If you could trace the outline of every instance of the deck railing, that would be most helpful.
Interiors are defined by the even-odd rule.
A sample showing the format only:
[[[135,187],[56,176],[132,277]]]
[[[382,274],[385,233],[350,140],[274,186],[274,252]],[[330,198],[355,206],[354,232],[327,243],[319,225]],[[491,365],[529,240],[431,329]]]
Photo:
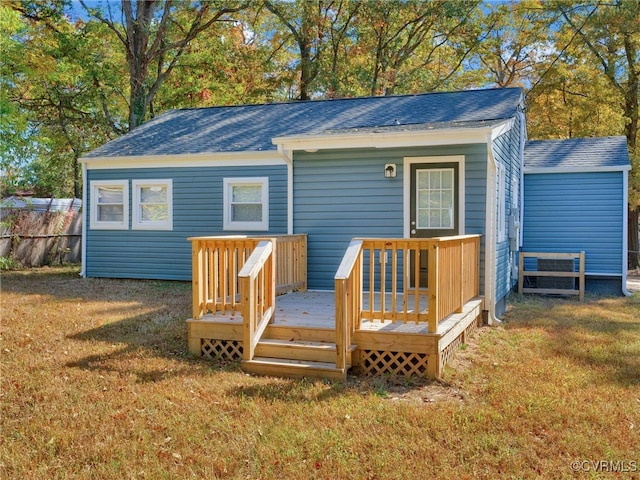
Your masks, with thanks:
[[[351,335],[355,329],[354,323],[360,316],[362,301],[362,256],[363,240],[352,240],[344,256],[335,276],[335,293],[336,339],[336,350],[337,354],[336,367],[342,371],[346,371],[347,351],[351,343]]]
[[[276,243],[276,294],[281,294],[293,291],[307,289],[307,234],[296,234],[292,235],[276,235],[268,238],[274,238]]]
[[[249,257],[260,241],[268,237],[212,236],[210,237],[194,237],[189,239],[192,243],[192,270],[193,296],[192,311],[194,319],[198,319],[209,312],[216,314],[235,315],[242,312],[238,275]],[[267,238],[275,240],[276,250],[276,295],[296,290],[306,290],[307,284],[306,258],[307,254],[307,234],[299,235],[276,235]]]
[[[342,348],[347,348],[349,335],[358,328],[362,321],[427,322],[429,331],[436,332],[438,323],[450,314],[461,311],[465,303],[479,294],[479,269],[480,235],[465,235],[461,236],[424,239],[353,239],[335,276],[337,344]],[[338,350],[338,363],[342,353]]]
[[[255,348],[267,325],[274,316],[275,308],[276,287],[275,274],[275,259],[276,255],[274,245],[275,239],[260,241],[238,274],[242,301],[243,329],[243,359],[248,360],[253,360]]]
[[[242,312],[238,274],[259,242],[259,239],[236,237],[198,237],[189,239],[192,243],[192,311],[194,319],[198,319],[209,312],[216,314],[229,315],[233,316]]]

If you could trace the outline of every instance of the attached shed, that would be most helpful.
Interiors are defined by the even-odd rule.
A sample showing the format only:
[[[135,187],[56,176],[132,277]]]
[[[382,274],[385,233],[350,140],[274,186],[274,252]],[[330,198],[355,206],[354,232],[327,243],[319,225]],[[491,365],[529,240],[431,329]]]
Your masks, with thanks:
[[[625,137],[604,137],[557,140],[530,141],[526,143],[524,158],[524,187],[523,252],[571,253],[585,251],[585,261],[586,292],[626,293],[627,259],[627,232],[628,174],[630,170],[630,161]]]

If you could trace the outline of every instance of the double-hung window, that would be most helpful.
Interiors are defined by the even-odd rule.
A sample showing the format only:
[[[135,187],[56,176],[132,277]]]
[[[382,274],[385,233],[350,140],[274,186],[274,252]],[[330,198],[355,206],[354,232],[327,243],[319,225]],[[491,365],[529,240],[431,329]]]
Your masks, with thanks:
[[[103,181],[90,181],[91,198],[90,213],[90,229],[129,229],[129,195],[128,182],[125,180],[107,180]]]
[[[153,230],[172,230],[173,226],[173,220],[172,216],[173,206],[172,180],[168,179],[155,179],[151,180],[132,180],[133,195],[132,224],[132,229]]]
[[[223,182],[224,193],[223,197],[224,202],[223,225],[224,230],[258,230],[263,231],[269,229],[269,192],[268,177],[248,177],[246,178],[225,178]]]

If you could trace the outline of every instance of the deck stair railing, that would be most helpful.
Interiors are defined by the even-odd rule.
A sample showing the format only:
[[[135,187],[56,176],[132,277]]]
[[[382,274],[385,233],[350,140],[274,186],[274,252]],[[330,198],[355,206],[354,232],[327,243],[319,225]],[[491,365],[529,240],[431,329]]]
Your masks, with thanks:
[[[479,294],[479,267],[480,235],[462,235],[424,239],[355,239],[350,243],[335,277],[336,311],[337,367],[342,368],[352,333],[359,328],[363,321],[426,322],[430,332],[437,332],[438,323],[453,312],[461,312],[465,303]]]
[[[347,350],[351,344],[351,335],[356,329],[354,322],[359,321],[362,308],[363,258],[362,252],[364,241],[359,239],[353,239],[347,249],[335,276],[334,282],[335,290],[336,342],[336,368],[343,371],[347,369]]]
[[[275,251],[275,240],[262,240],[258,244],[238,275],[242,300],[243,328],[243,360],[253,360],[255,348],[268,324],[273,318],[275,311],[276,286]]]

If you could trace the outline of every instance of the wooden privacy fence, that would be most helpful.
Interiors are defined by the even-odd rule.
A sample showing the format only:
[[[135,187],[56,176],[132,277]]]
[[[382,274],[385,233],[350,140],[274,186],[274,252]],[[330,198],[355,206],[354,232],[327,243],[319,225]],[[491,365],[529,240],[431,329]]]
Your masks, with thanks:
[[[80,262],[81,254],[82,228],[82,214],[76,210],[60,211],[34,211],[26,209],[8,208],[1,208],[0,213],[0,257],[5,257],[18,264],[29,267],[51,264]]]
[[[335,276],[336,308],[336,330],[341,337],[337,340],[342,348],[351,332],[359,328],[362,321],[427,322],[430,332],[437,332],[437,323],[453,312],[461,312],[465,302],[479,295],[479,267],[480,235],[466,235],[425,239],[353,239]],[[424,273],[421,269],[421,260],[425,255],[427,260],[427,282],[424,286]]]
[[[192,244],[192,271],[193,295],[192,308],[193,318],[197,319],[208,313],[234,315],[242,313],[241,293],[238,276],[254,250],[262,240],[273,240],[275,244],[275,293],[280,294],[296,290],[305,290],[307,285],[306,265],[307,239],[306,235],[276,235],[272,237],[236,237],[232,236],[198,237],[189,238]]]

